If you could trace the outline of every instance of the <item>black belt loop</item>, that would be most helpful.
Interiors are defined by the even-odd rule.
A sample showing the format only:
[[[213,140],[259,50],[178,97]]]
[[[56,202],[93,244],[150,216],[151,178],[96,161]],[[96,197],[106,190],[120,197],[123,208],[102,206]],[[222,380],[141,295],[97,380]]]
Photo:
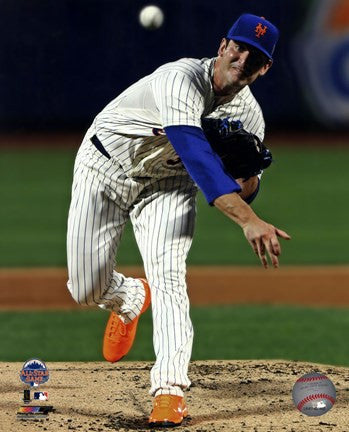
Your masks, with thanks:
[[[90,138],[92,139],[90,139],[93,144],[103,155],[109,159],[111,159],[111,157],[109,153],[108,153],[104,147],[101,142],[96,135],[95,135]]]

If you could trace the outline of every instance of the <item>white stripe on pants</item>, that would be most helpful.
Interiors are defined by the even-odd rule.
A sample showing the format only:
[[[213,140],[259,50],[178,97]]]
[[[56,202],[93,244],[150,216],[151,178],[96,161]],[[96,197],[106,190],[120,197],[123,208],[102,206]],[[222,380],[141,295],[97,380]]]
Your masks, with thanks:
[[[186,269],[186,259],[191,245],[194,229],[196,188],[188,176],[171,177],[160,179],[128,178],[117,161],[113,158],[109,160],[91,146],[89,141],[85,140],[78,154],[75,166],[71,206],[69,211],[67,245],[69,278],[68,287],[74,299],[81,304],[90,305],[97,305],[116,311],[128,322],[138,315],[144,301],[144,290],[142,285],[137,279],[127,278],[114,270],[115,258],[125,224],[130,216],[135,235],[143,260],[147,279],[152,292],[153,338],[156,361],[151,373],[151,395],[168,394],[182,395],[184,389],[190,385],[187,373],[192,347],[193,331],[189,313],[189,303],[185,281]]]

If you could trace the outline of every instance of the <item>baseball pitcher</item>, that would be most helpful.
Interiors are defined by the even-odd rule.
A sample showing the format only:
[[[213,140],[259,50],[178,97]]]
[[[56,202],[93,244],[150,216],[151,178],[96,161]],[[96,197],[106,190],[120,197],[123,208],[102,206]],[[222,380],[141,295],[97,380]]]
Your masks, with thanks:
[[[244,14],[233,25],[220,43],[217,57],[200,59],[186,58],[163,65],[131,86],[108,104],[95,118],[84,138],[76,158],[67,233],[67,247],[69,278],[68,288],[75,301],[82,305],[99,306],[110,312],[103,343],[103,356],[112,363],[120,360],[132,347],[140,314],[152,304],[153,338],[156,361],[151,371],[151,394],[154,398],[154,407],[149,419],[150,426],[178,426],[188,414],[183,392],[191,386],[187,373],[191,354],[193,334],[186,283],[186,261],[193,237],[195,218],[195,201],[198,188],[202,191],[209,205],[214,206],[242,228],[244,235],[264,267],[279,265],[280,245],[278,237],[290,239],[288,234],[259,218],[249,205],[258,192],[261,173],[272,161],[272,153],[263,145],[264,123],[262,112],[249,87],[257,78],[266,74],[272,65],[272,57],[278,37],[278,30],[270,21],[254,15]],[[127,277],[115,269],[115,258],[125,225],[130,218],[143,261],[146,279]]]

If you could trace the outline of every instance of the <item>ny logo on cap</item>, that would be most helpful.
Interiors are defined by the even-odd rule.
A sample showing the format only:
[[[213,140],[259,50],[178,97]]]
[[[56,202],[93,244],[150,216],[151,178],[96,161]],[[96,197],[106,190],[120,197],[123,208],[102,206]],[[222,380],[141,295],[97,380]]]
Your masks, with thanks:
[[[255,29],[256,37],[259,38],[262,36],[264,36],[267,30],[267,25],[263,26],[262,23],[258,23],[258,24]]]

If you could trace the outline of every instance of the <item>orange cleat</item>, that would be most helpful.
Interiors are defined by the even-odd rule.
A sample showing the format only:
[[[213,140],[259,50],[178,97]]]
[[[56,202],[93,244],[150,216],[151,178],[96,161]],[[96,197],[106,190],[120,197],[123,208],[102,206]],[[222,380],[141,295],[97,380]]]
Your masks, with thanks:
[[[173,427],[178,426],[182,423],[183,419],[188,416],[188,410],[185,403],[184,398],[180,396],[170,395],[160,395],[155,398],[154,403],[154,407],[151,414],[149,418],[149,427]]]
[[[132,322],[125,324],[115,312],[111,312],[109,319],[106,326],[103,342],[103,355],[106,360],[113,363],[118,361],[128,353],[132,346],[135,338],[138,321],[141,314],[146,311],[149,306],[151,301],[151,297],[149,285],[145,279],[140,279],[143,284],[145,291],[145,300],[140,313]]]

